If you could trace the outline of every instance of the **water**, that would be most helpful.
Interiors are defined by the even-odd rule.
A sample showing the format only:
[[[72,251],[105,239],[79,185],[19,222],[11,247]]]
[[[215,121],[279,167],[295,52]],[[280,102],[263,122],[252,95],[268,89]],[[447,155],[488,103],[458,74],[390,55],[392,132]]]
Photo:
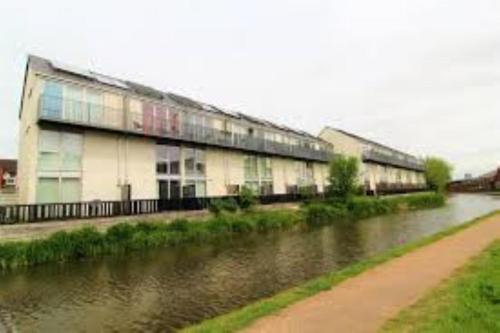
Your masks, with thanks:
[[[304,281],[338,269],[396,246],[422,238],[500,208],[500,197],[473,195],[457,195],[450,199],[447,207],[374,218],[349,224],[337,224],[309,230],[294,230],[257,235],[249,235],[210,245],[187,245],[179,248],[148,251],[123,257],[114,257],[63,264],[49,264],[0,275],[0,322],[15,326],[19,331],[59,332],[70,331],[94,332],[101,331],[170,331],[218,315],[299,284]]]

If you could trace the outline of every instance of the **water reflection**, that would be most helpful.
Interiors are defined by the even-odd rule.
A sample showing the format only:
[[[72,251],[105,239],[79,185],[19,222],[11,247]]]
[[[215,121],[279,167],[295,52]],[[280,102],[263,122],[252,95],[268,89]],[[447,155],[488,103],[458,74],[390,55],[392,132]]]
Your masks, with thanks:
[[[311,230],[296,230],[241,237],[210,245],[185,246],[174,249],[167,249],[121,257],[113,257],[67,264],[53,264],[18,271],[0,276],[0,318],[13,321],[20,331],[169,331],[226,312],[275,293],[327,272],[335,270],[398,245],[415,240],[468,220],[500,207],[500,197],[461,195],[452,198],[447,206],[440,209],[407,213],[370,219],[349,224],[343,223]]]

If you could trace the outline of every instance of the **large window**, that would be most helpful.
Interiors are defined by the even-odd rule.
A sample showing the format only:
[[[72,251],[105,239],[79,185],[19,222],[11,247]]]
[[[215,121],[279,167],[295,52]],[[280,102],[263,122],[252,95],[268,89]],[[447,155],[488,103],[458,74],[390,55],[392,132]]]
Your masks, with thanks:
[[[80,178],[83,140],[81,134],[42,130],[39,137],[38,166],[37,202],[42,203],[73,202],[80,201],[81,185]]]
[[[180,175],[180,146],[161,145],[157,145],[156,149],[157,161],[157,173],[167,175]]]
[[[187,177],[195,176],[196,177],[205,177],[205,151],[200,149],[190,148],[184,148],[184,163],[185,173]]]
[[[83,122],[99,125],[103,125],[110,121],[105,118],[103,94],[94,89],[86,88],[77,85],[67,84],[63,84],[59,82],[49,80],[45,82],[42,103],[41,114],[47,117],[68,120],[75,122]]]
[[[183,148],[184,162],[184,172],[183,195],[185,197],[202,197],[206,196],[206,181],[205,177],[206,173],[205,151],[201,149],[189,148]]]
[[[252,155],[247,155],[244,159],[244,168],[245,186],[251,189],[256,193],[264,195],[273,194],[273,183],[272,168],[271,159],[267,157],[260,157]]]
[[[299,187],[304,187],[314,185],[314,180],[313,167],[312,163],[308,162],[301,162],[297,161],[296,164],[297,179],[297,183]]]

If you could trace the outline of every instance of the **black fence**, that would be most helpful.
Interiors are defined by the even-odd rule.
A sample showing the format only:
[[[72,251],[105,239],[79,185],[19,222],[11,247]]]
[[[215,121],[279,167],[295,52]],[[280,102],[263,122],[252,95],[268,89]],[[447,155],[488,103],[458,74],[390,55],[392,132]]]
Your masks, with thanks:
[[[59,220],[85,219],[137,215],[158,213],[172,211],[204,210],[208,208],[213,200],[220,199],[230,198],[230,195],[225,197],[210,197],[188,198],[161,200],[156,199],[146,200],[116,201],[99,201],[85,202],[20,205],[0,206],[0,224],[7,224],[28,223]],[[305,199],[304,196],[298,193],[290,194],[276,194],[257,197],[258,202],[264,205],[277,203],[296,202]],[[240,197],[231,196],[239,203]]]

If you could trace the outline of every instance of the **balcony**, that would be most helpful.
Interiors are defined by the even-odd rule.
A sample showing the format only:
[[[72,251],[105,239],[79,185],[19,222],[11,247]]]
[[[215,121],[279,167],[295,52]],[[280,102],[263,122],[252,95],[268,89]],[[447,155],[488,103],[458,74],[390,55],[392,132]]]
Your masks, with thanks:
[[[328,162],[333,154],[326,150],[319,150],[309,147],[304,147],[272,141],[246,134],[241,134],[224,131],[211,127],[189,124],[180,120],[178,116],[169,118],[165,115],[156,115],[144,112],[126,112],[121,109],[110,108],[105,106],[46,95],[41,95],[39,101],[38,117],[40,121],[54,122],[98,129],[116,131],[138,135],[158,138],[171,139],[176,141],[206,145],[257,153],[287,157],[323,162]]]
[[[362,158],[364,162],[371,162],[379,164],[392,166],[394,167],[408,169],[416,171],[424,171],[424,166],[422,162],[418,160],[412,160],[406,157],[391,156],[378,152],[374,150],[368,150],[364,152]]]

